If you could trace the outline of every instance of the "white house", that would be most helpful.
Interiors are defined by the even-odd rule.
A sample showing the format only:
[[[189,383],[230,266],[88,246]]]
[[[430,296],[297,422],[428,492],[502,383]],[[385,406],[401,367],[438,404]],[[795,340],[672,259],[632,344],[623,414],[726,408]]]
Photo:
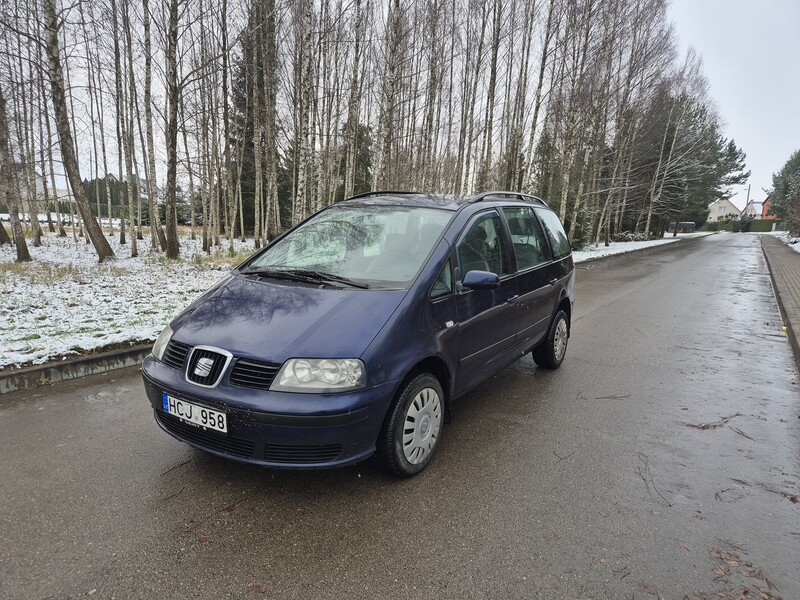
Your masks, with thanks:
[[[749,216],[753,217],[755,219],[762,219],[762,203],[750,200],[742,211],[741,214],[742,217]]]
[[[739,219],[742,213],[729,199],[721,199],[716,201],[715,201],[709,205],[709,216],[706,222],[716,222],[722,220]]]

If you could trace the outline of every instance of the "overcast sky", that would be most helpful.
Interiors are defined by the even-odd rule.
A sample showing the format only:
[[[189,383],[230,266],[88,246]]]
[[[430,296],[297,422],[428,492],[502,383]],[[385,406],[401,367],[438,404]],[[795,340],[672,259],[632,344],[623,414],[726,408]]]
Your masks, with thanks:
[[[747,166],[751,171],[751,198],[761,202],[766,195],[762,189],[771,187],[772,174],[780,169],[794,151],[800,149],[800,0],[672,0],[670,16],[676,28],[683,52],[692,45],[703,58],[704,70],[710,84],[710,91],[726,124],[725,135],[734,139],[747,155]],[[743,208],[748,190],[746,185],[734,190],[733,202]]]

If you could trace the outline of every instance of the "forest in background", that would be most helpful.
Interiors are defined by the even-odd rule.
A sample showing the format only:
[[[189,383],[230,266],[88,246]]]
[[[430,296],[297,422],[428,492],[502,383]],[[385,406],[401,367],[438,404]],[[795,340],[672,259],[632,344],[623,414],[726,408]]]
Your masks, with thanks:
[[[386,189],[413,190],[462,195],[490,189],[521,190],[544,198],[564,223],[574,247],[611,240],[624,232],[659,235],[670,221],[706,221],[707,205],[747,179],[743,151],[724,135],[724,123],[709,95],[701,60],[691,51],[681,57],[665,0],[244,0],[98,0],[13,2],[0,0],[0,203],[9,212],[18,259],[25,260],[27,239],[17,213],[47,213],[49,229],[67,235],[59,218],[50,219],[68,203],[80,219],[72,235],[86,235],[102,260],[114,255],[104,235],[118,235],[135,256],[140,236],[149,235],[169,258],[178,257],[178,214],[185,215],[207,251],[227,238],[250,236],[256,247],[321,208],[359,192]],[[41,225],[31,218],[33,244],[40,243]],[[98,215],[122,217],[116,224]]]

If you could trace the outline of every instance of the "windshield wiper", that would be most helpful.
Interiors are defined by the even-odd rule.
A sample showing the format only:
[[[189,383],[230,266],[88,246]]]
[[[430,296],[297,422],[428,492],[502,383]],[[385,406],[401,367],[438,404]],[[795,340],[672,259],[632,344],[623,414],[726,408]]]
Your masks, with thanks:
[[[304,269],[288,269],[287,272],[324,281],[340,283],[353,287],[361,289],[369,289],[369,285],[365,283],[355,281],[349,278],[321,271]]]
[[[277,269],[251,268],[240,271],[244,275],[253,275],[287,280],[300,281],[307,283],[327,283],[331,282],[338,283],[362,289],[369,289],[369,284],[357,282],[347,278],[319,271],[302,269]]]
[[[320,279],[293,272],[290,270],[257,268],[248,268],[239,272],[244,275],[251,275],[291,281],[299,281],[307,283],[323,283]]]

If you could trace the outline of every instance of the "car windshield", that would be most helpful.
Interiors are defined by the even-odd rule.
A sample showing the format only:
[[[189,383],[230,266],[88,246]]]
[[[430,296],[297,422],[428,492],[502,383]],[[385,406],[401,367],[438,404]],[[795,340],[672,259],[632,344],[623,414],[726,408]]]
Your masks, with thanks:
[[[307,276],[312,273],[326,276],[328,281],[348,281],[366,284],[359,287],[404,287],[413,280],[453,215],[450,211],[413,207],[391,206],[342,206],[325,210],[266,249],[264,253],[246,267],[245,272],[295,271]]]

